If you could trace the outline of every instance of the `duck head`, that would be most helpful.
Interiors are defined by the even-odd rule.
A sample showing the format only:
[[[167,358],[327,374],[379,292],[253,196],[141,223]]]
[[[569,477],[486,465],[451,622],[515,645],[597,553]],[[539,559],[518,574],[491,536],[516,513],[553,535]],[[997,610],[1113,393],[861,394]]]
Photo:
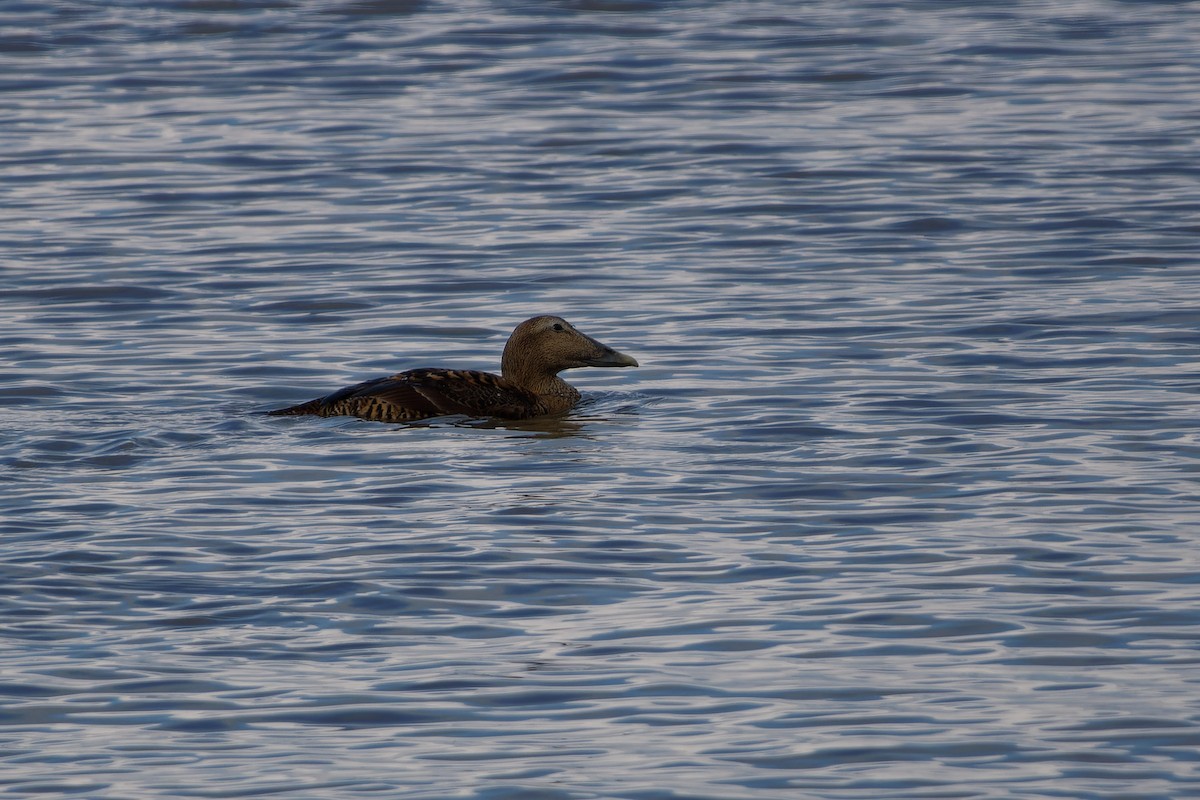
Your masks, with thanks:
[[[513,331],[504,349],[501,364],[503,376],[510,379],[525,382],[553,376],[562,370],[583,367],[635,367],[639,364],[634,358],[619,352],[580,332],[559,316],[538,316],[522,322]]]

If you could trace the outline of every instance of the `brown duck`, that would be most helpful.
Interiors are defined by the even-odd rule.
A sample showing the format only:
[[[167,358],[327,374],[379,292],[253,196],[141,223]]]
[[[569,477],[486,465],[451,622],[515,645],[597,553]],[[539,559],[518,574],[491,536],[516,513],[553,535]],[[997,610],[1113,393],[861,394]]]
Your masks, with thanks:
[[[566,412],[580,400],[580,392],[557,375],[562,370],[581,367],[637,367],[639,362],[576,330],[571,324],[556,316],[537,316],[519,324],[509,338],[501,358],[501,376],[481,371],[428,368],[414,369],[350,386],[315,400],[267,412],[271,415],[353,416],[383,422],[400,422],[451,414],[521,419]]]

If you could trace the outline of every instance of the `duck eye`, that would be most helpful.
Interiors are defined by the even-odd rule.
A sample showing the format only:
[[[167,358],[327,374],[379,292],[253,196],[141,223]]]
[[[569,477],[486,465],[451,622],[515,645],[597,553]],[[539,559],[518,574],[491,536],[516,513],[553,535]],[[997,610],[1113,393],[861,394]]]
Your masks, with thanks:
[[[553,330],[558,331],[562,331],[564,330],[564,326],[560,323],[555,323],[553,326]]]

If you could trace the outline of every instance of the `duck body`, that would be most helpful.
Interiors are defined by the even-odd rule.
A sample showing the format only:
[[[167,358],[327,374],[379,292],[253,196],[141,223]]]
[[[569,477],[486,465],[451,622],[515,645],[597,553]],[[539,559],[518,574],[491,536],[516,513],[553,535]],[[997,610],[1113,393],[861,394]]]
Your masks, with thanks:
[[[561,370],[585,366],[606,367],[638,366],[637,361],[577,331],[559,316],[538,316],[519,324],[508,340],[502,357],[502,375],[481,371],[432,368],[413,369],[346,387],[323,397],[300,404],[267,412],[272,415],[352,416],[382,422],[403,422],[451,414],[512,419],[522,419],[567,412],[581,399],[578,391],[557,375]]]
[[[424,368],[411,370],[349,386],[321,398],[297,405],[268,412],[272,415],[354,416],[380,422],[401,422],[453,414],[521,419],[552,413],[551,405],[538,396],[511,384],[498,375],[482,371]],[[562,410],[567,410],[579,400],[577,394]]]

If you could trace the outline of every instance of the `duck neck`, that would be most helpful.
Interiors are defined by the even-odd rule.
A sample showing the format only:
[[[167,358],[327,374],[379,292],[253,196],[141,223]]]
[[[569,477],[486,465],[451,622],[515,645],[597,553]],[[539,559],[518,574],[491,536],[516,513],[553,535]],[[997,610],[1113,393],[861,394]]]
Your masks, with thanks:
[[[578,394],[574,388],[556,374],[516,368],[505,363],[502,367],[502,375],[505,380],[521,388],[538,395],[569,395],[573,393]]]
[[[505,359],[502,363],[502,376],[508,382],[537,396],[550,406],[568,408],[574,405],[581,397],[578,391],[555,373],[530,369],[515,360]]]
[[[554,374],[534,388],[529,388],[536,394],[548,413],[560,413],[568,411],[576,405],[581,396],[577,389],[558,376]]]

